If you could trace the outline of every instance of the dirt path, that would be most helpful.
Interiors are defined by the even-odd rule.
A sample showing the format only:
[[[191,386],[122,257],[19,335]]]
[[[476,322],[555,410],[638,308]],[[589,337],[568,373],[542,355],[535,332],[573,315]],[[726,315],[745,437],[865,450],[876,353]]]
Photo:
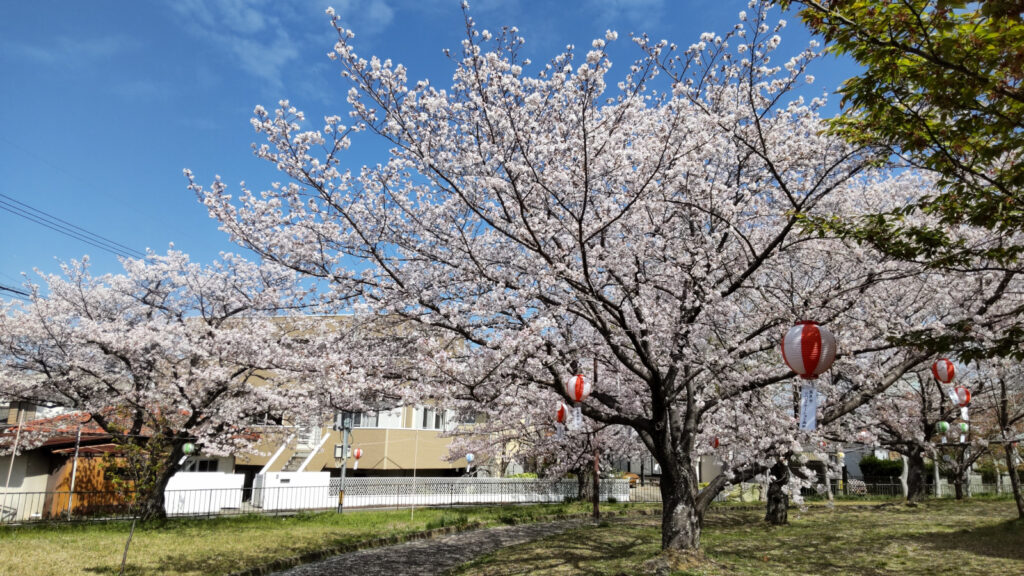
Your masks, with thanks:
[[[430,540],[420,540],[403,544],[349,553],[275,573],[275,576],[350,576],[354,574],[369,576],[433,575],[442,573],[477,557],[505,547],[512,546],[561,533],[584,524],[583,520],[566,520],[546,523],[502,527],[470,531]]]

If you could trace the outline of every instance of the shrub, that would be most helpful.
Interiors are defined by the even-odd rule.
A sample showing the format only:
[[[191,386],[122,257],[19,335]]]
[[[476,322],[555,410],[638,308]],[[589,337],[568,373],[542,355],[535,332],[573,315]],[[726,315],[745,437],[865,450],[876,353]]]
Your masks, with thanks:
[[[975,471],[981,474],[982,479],[982,483],[989,484],[993,484],[997,483],[997,473],[994,465],[990,463],[975,465]]]
[[[889,482],[891,478],[899,477],[902,473],[903,464],[901,460],[884,460],[869,454],[862,457],[859,466],[866,482]]]

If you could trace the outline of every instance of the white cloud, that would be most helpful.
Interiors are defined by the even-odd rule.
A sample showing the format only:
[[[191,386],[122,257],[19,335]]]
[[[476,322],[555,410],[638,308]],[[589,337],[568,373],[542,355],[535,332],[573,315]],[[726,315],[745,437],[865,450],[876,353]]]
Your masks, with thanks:
[[[232,57],[237,65],[246,73],[262,79],[275,89],[282,87],[284,70],[301,55],[297,44],[287,32],[283,20],[296,15],[266,0],[222,0],[215,2],[205,2],[201,0],[177,0],[169,4],[190,31],[202,40],[216,45]]]
[[[363,36],[379,35],[393,22],[395,12],[388,0],[314,0],[304,3],[275,2],[271,0],[219,0],[215,2],[200,0],[174,0],[169,5],[191,32],[204,41],[215,45],[230,56],[242,71],[267,82],[271,90],[283,87],[286,70],[305,54],[322,54],[330,48],[332,42],[325,10],[329,6],[333,6],[346,26]],[[299,34],[299,30],[315,30],[322,33]]]
[[[113,36],[89,39],[60,37],[54,39],[43,45],[31,44],[5,43],[3,52],[10,58],[16,59],[23,58],[42,64],[71,64],[79,66],[111,58],[121,52],[132,48],[135,44],[125,37]]]
[[[381,33],[390,25],[394,17],[394,10],[386,0],[335,0],[333,1],[321,1],[322,7],[332,6],[340,18],[343,25],[361,36],[369,36]]]
[[[122,97],[131,100],[151,100],[164,98],[174,90],[172,86],[165,85],[165,83],[141,79],[137,79],[118,83],[114,88],[116,93]]]
[[[602,21],[615,23],[623,20],[646,27],[654,24],[660,19],[664,5],[664,0],[587,0],[588,9],[595,11]]]

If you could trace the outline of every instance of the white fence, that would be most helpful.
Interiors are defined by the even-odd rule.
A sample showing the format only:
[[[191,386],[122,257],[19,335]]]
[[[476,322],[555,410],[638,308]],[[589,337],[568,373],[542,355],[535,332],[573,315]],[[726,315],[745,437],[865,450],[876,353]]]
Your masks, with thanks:
[[[326,472],[276,472],[257,475],[254,479],[251,502],[252,506],[264,510],[311,510],[332,508],[337,505],[337,492],[332,493],[330,485],[330,474]]]
[[[579,488],[576,480],[545,481],[536,479],[472,478],[430,478],[351,478],[346,480],[344,502],[345,508],[366,507],[441,506],[476,504],[506,504],[560,502],[578,497]],[[629,480],[602,479],[600,483],[600,500],[607,501],[611,498],[619,502],[630,502]],[[334,477],[331,481],[331,492],[336,495],[340,489],[340,479]]]
[[[242,505],[244,476],[235,474],[200,472],[179,472],[170,478],[165,493],[164,510],[169,515],[204,515],[217,514],[223,509],[239,509]]]

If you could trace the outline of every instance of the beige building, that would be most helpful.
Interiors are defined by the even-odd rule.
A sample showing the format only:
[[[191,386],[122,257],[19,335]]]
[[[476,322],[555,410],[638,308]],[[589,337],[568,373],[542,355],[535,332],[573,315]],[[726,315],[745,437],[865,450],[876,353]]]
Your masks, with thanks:
[[[424,476],[459,476],[466,472],[467,463],[464,457],[448,461],[452,438],[445,435],[464,423],[457,422],[453,412],[418,406],[405,406],[386,411],[339,414],[338,421],[349,419],[351,428],[348,438],[349,456],[345,461],[347,476],[411,476],[415,473]],[[253,453],[235,455],[234,472],[250,475],[280,471],[313,472],[327,471],[339,476],[343,460],[339,458],[343,443],[343,431],[329,427],[261,426],[259,430],[261,438]],[[356,469],[354,449],[363,450]]]

